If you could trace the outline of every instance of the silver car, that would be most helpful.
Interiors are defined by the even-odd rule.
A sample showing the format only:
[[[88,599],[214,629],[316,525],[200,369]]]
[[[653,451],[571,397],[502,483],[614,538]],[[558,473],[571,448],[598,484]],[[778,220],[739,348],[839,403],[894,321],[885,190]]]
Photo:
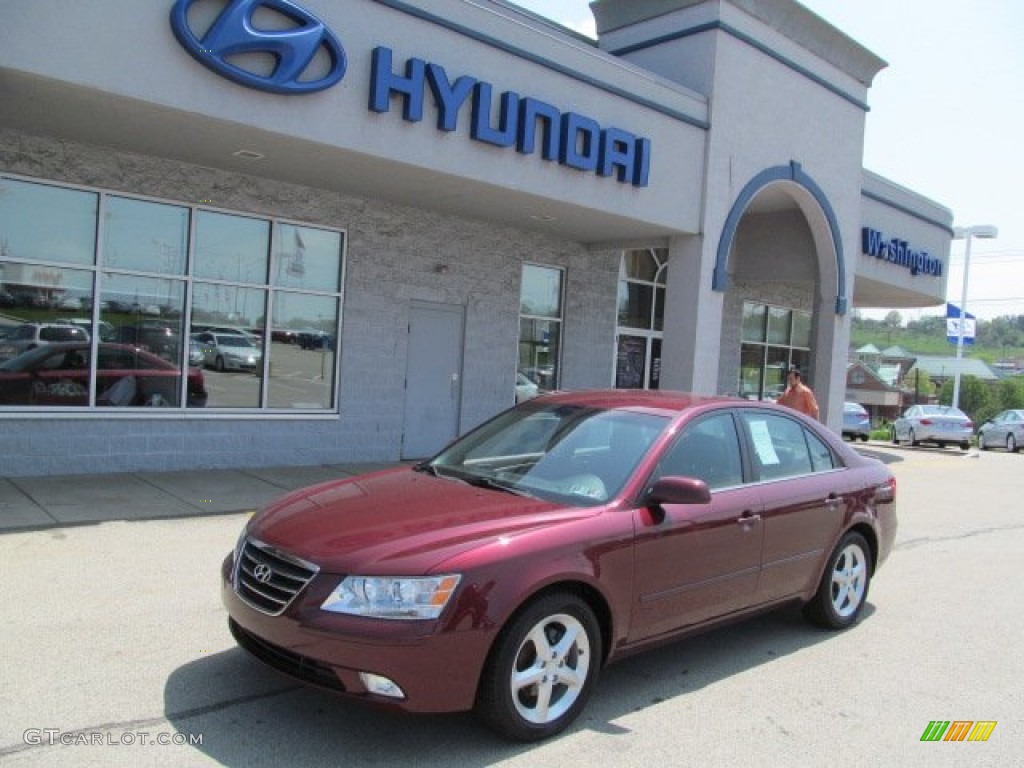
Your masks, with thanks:
[[[1004,410],[981,426],[978,433],[978,440],[980,448],[985,449],[996,447],[1004,448],[1010,452],[1016,452],[1024,443],[1024,409]]]
[[[203,346],[203,353],[206,366],[211,367],[218,371],[233,370],[245,370],[256,371],[262,364],[262,351],[260,347],[247,337],[240,334],[219,333],[204,332],[195,335],[195,339]]]
[[[905,440],[915,446],[923,442],[935,443],[944,448],[948,444],[958,444],[962,450],[968,450],[973,433],[973,422],[960,410],[949,406],[929,404],[911,406],[892,425],[892,441],[895,445]]]

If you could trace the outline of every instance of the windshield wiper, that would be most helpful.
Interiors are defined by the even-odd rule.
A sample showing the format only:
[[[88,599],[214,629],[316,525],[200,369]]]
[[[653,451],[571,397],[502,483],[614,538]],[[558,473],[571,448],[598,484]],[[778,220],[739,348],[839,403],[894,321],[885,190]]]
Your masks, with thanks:
[[[486,488],[501,491],[515,495],[531,498],[538,498],[537,496],[510,484],[504,483],[492,477],[487,476],[466,474],[459,477],[473,486]]]

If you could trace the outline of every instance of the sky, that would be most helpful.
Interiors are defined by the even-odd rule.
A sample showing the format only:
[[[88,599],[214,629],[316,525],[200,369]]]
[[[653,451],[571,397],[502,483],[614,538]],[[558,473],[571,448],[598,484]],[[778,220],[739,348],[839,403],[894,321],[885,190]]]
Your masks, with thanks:
[[[999,231],[997,239],[972,239],[968,278],[967,311],[984,320],[1007,315],[1024,315],[1024,38],[1024,1],[1011,0],[800,0],[800,3],[888,62],[869,89],[863,167],[951,209],[955,226],[995,225]],[[594,22],[587,0],[513,0],[515,4],[594,37]],[[946,298],[959,306],[963,288],[965,240],[952,241]],[[944,315],[944,306],[922,310],[899,310],[905,321],[922,315]],[[884,316],[884,312],[864,312],[865,316]]]

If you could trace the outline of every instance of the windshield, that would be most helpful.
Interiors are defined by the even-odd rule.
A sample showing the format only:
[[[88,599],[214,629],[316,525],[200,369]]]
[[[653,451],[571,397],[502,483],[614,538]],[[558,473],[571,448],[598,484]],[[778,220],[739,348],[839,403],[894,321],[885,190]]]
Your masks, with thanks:
[[[566,404],[540,405],[510,410],[460,440],[422,467],[440,476],[558,502],[584,506],[604,503],[618,494],[655,439],[668,424],[668,418],[654,414],[600,409]]]

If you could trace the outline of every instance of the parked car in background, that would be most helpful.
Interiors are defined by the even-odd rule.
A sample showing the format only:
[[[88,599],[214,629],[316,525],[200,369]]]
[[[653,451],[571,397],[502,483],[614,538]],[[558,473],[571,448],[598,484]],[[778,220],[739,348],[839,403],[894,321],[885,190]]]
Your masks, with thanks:
[[[122,343],[140,347],[157,355],[169,361],[175,362],[179,360],[180,348],[180,334],[177,328],[158,322],[144,322],[136,324],[119,326],[116,333],[117,339]]]
[[[1024,443],[1024,409],[1013,409],[1002,411],[980,427],[978,433],[978,443],[980,448],[984,450],[995,447],[1005,448],[1008,452],[1016,452]]]
[[[80,327],[74,325],[50,323],[22,323],[10,331],[0,343],[0,361],[8,360],[22,353],[50,343],[60,342],[89,341],[90,337],[87,331]]]
[[[520,403],[538,396],[540,392],[538,385],[522,372],[517,372],[516,387],[516,403]]]
[[[852,440],[860,439],[864,442],[869,441],[871,428],[870,417],[866,409],[857,402],[844,402],[842,435]]]
[[[949,406],[933,404],[913,405],[893,422],[891,437],[894,444],[905,441],[915,446],[924,442],[934,443],[941,447],[953,444],[959,445],[961,449],[966,450],[970,447],[970,441],[973,435],[973,422],[960,410]]]
[[[89,401],[91,346],[88,342],[46,344],[0,364],[0,403],[7,405],[21,405],[86,406]],[[158,356],[133,346],[109,343],[99,343],[96,377],[97,406],[176,406],[180,401],[181,372],[178,367]],[[192,407],[204,407],[208,398],[201,368],[189,368],[187,376],[187,404]]]
[[[255,371],[262,366],[262,351],[259,345],[246,336],[234,333],[201,332],[193,336],[202,345],[205,365],[218,371],[237,370]]]
[[[222,594],[234,638],[244,649],[283,673],[360,701],[423,713],[473,709],[496,731],[515,740],[537,740],[561,731],[581,713],[605,664],[649,646],[782,605],[800,603],[810,621],[833,630],[849,627],[860,618],[873,576],[892,550],[897,527],[894,476],[882,462],[860,455],[836,433],[789,408],[739,399],[632,390],[562,393],[534,398],[493,418],[425,462],[293,491],[251,517],[222,566]]]
[[[88,332],[91,332],[92,326],[92,322],[90,318],[61,317],[56,319],[55,323],[59,324],[74,325],[83,329]],[[116,341],[116,332],[114,326],[107,322],[101,320],[98,325],[99,329],[99,337],[101,341]]]

